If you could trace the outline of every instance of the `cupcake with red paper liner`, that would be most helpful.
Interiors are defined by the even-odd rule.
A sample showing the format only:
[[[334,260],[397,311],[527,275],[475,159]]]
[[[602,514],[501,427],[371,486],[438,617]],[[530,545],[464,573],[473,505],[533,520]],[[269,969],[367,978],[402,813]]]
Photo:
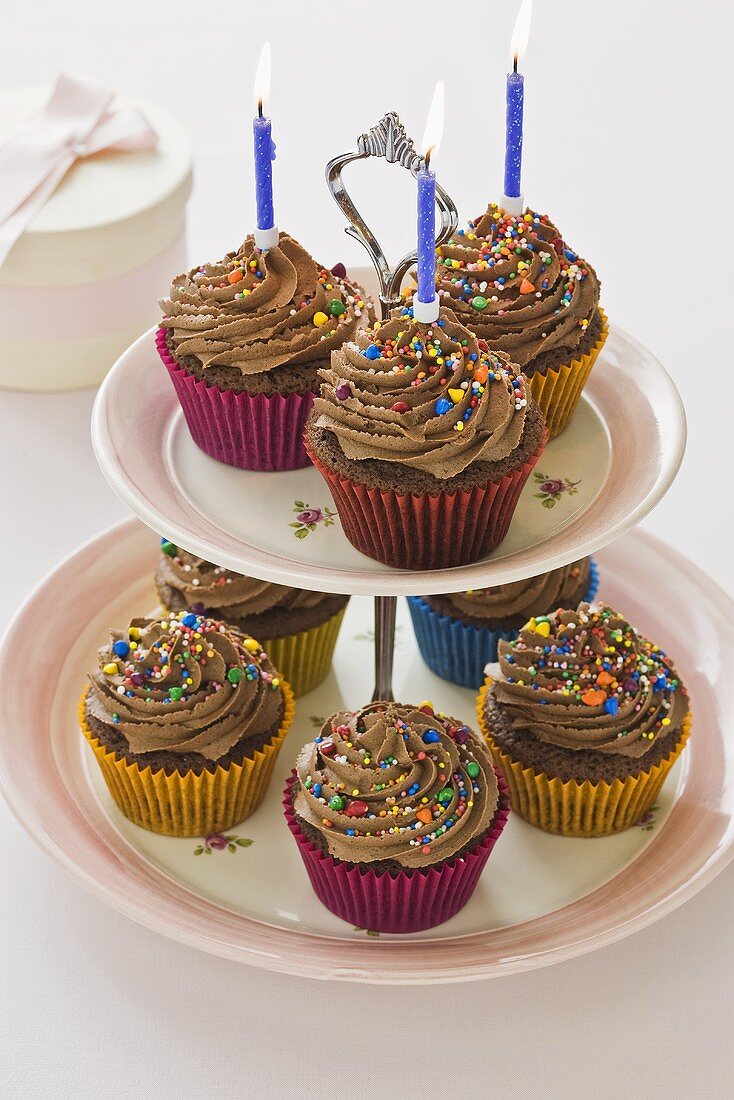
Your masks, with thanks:
[[[460,231],[437,251],[438,290],[442,303],[454,310],[459,320],[495,349],[507,353],[527,377],[531,393],[545,415],[550,439],[559,434],[569,421],[608,332],[607,320],[599,304],[600,283],[592,267],[568,246],[547,216],[528,209],[524,214],[513,217],[492,203],[484,215]]]
[[[591,558],[584,559],[531,578],[474,590],[428,596],[408,596],[408,606],[421,655],[430,669],[444,679],[476,691],[484,681],[486,664],[497,660],[497,647],[500,641],[513,639],[532,613],[545,614],[559,607],[576,605],[582,600],[589,602],[595,598],[598,587],[598,570]]]
[[[458,720],[436,713],[428,702],[417,706],[377,702],[355,712],[338,712],[327,721],[317,739],[303,748],[285,788],[284,811],[316,895],[328,909],[351,924],[377,931],[407,933],[434,927],[453,917],[467,902],[508,817],[509,807],[506,789],[497,777],[487,746]]]
[[[504,539],[522,489],[548,438],[542,414],[526,389],[524,377],[502,352],[493,352],[445,309],[431,325],[417,322],[407,306],[333,353],[330,366],[319,371],[324,383],[306,427],[306,449],[329,485],[346,537],[358,550],[388,565],[411,569],[427,569],[463,565],[485,556]]]
[[[563,610],[530,619],[515,641],[498,643],[499,667],[489,666],[489,675],[478,701],[479,722],[510,789],[513,808],[531,823],[549,832],[578,837],[604,836],[633,826],[654,805],[667,775],[683,749],[689,735],[691,721],[688,694],[669,658],[661,649],[638,633],[620,614],[603,605],[594,611],[584,602],[575,610]]]
[[[297,696],[308,693],[324,680],[330,670],[334,650],[349,596],[298,589],[242,575],[211,563],[163,539],[161,543],[162,554],[155,572],[156,588],[164,608],[173,613],[188,610],[222,620],[263,643],[270,660],[282,673]]]
[[[257,641],[226,624],[187,611],[161,618],[132,620],[127,630],[111,631],[109,642],[99,651],[99,664],[81,698],[79,715],[82,731],[92,749],[111,794],[122,813],[134,823],[153,832],[178,836],[202,836],[223,831],[247,818],[258,807],[266,791],[277,755],[294,717],[293,695]]]
[[[219,263],[205,264],[173,279],[169,297],[161,302],[163,316],[155,344],[170,376],[194,441],[207,454],[229,465],[252,470],[289,470],[309,465],[302,440],[304,426],[318,388],[318,369],[329,362],[330,353],[368,324],[370,308],[362,290],[348,279],[341,263],[330,271],[317,264],[299,243],[282,233],[278,244],[268,250],[258,249],[250,236],[238,251],[229,254]]]

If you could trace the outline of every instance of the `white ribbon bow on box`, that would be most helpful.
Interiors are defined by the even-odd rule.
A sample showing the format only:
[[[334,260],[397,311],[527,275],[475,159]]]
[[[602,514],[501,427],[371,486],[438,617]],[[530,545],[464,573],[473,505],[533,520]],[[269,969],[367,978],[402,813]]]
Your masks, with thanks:
[[[131,107],[111,109],[115,93],[81,77],[61,74],[48,101],[40,111],[25,122],[0,147],[0,267],[5,260],[15,242],[49,198],[76,160],[105,150],[136,151],[156,146],[158,136],[141,112]]]

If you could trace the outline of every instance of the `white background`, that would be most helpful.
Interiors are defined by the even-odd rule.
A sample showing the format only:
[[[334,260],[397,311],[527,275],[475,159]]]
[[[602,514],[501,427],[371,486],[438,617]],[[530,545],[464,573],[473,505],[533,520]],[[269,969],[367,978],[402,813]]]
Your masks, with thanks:
[[[0,803],[0,1092],[15,1097],[361,1097],[475,1094],[495,1097],[722,1096],[734,1092],[731,1020],[734,1016],[734,869],[682,909],[627,941],[564,965],[496,982],[404,990],[313,983],[241,968],[185,949],[132,924],[86,895],[37,849]],[[730,147],[732,6],[725,0],[538,0],[526,66],[526,195],[530,203],[552,215],[573,247],[594,264],[603,282],[603,301],[610,318],[645,342],[671,371],[683,395],[691,428],[683,469],[665,501],[645,523],[731,589],[731,196]],[[113,6],[94,0],[37,0],[5,10],[0,87],[49,81],[61,67],[84,72],[135,96],[159,100],[189,123],[199,156],[189,225],[192,260],[214,259],[238,243],[253,223],[249,128],[253,69],[262,38],[272,38],[274,62],[271,110],[278,151],[275,173],[278,220],[325,262],[363,262],[323,185],[322,164],[393,107],[418,140],[436,77],[447,80],[446,139],[436,166],[465,218],[480,211],[501,184],[503,72],[516,3],[485,0],[362,3],[128,0]],[[6,524],[0,584],[0,612],[6,618],[46,570],[82,541],[125,513],[94,466],[88,432],[91,393],[53,397],[0,394],[0,467]],[[409,245],[413,213],[408,190],[393,190],[399,172],[387,170],[374,184],[375,219],[396,251]],[[38,678],[53,657],[38,638]]]

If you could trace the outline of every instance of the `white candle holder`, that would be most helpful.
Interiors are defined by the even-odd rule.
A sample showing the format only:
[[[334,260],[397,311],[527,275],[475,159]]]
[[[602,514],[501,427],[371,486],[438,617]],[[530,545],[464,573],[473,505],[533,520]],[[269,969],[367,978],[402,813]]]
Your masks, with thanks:
[[[525,201],[523,195],[517,196],[509,196],[503,195],[501,205],[504,211],[508,214],[516,217],[522,215],[525,210]]]
[[[414,319],[422,323],[430,324],[436,321],[439,316],[440,305],[438,295],[431,302],[421,302],[414,294],[413,303],[413,311]]]
[[[264,251],[277,246],[279,242],[279,230],[277,225],[266,229],[255,228],[254,235],[255,246]]]

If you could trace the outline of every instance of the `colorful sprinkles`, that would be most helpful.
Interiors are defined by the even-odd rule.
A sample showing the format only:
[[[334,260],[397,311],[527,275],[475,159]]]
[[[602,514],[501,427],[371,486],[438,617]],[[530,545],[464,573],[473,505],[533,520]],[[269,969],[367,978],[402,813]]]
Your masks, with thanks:
[[[474,754],[470,729],[439,712],[427,701],[420,705],[420,712],[430,724],[421,734],[410,719],[416,708],[396,705],[375,705],[350,714],[340,714],[330,720],[328,731],[315,738],[316,768],[301,778],[305,789],[318,804],[324,829],[336,828],[346,836],[379,838],[403,835],[409,847],[419,847],[430,855],[430,845],[452,829],[471,808],[486,779]],[[369,713],[383,716],[384,725],[379,726],[381,745],[376,752],[359,743],[369,729],[363,717]],[[400,748],[391,748],[397,737]]]
[[[485,214],[468,224],[468,229],[460,229],[448,243],[437,251],[438,291],[448,300],[461,300],[482,316],[487,310],[494,317],[501,317],[508,306],[522,307],[526,298],[542,299],[551,293],[559,297],[554,314],[561,314],[571,305],[577,285],[589,276],[589,267],[564,242],[546,214],[529,211],[517,216],[510,215],[492,203]],[[589,320],[585,316],[578,324],[583,328],[588,327]]]
[[[621,728],[612,733],[619,740],[634,734],[652,742],[671,725],[670,713],[676,694],[687,695],[664,650],[642,637],[625,619],[603,604],[597,611],[582,603],[576,611],[557,611],[549,616],[534,616],[523,628],[515,641],[499,643],[499,660],[507,683],[523,689],[521,702],[536,693],[542,706],[588,708],[589,715],[614,720],[620,717]],[[583,722],[579,728],[581,740],[588,726]],[[503,701],[511,704],[516,698],[510,693]]]
[[[261,681],[272,690],[278,689],[280,681],[277,675],[266,670],[261,663],[268,656],[258,643],[220,622],[192,612],[181,612],[128,629],[128,638],[115,640],[103,660],[101,671],[118,695],[151,703],[171,705],[188,703],[194,692],[216,693],[225,689],[234,690],[242,682]],[[237,662],[226,664],[216,641],[216,635],[226,635]],[[204,671],[215,658],[224,671],[224,676],[213,679]],[[201,674],[194,681],[193,666],[197,666]],[[119,723],[119,714],[113,714],[113,722]]]

